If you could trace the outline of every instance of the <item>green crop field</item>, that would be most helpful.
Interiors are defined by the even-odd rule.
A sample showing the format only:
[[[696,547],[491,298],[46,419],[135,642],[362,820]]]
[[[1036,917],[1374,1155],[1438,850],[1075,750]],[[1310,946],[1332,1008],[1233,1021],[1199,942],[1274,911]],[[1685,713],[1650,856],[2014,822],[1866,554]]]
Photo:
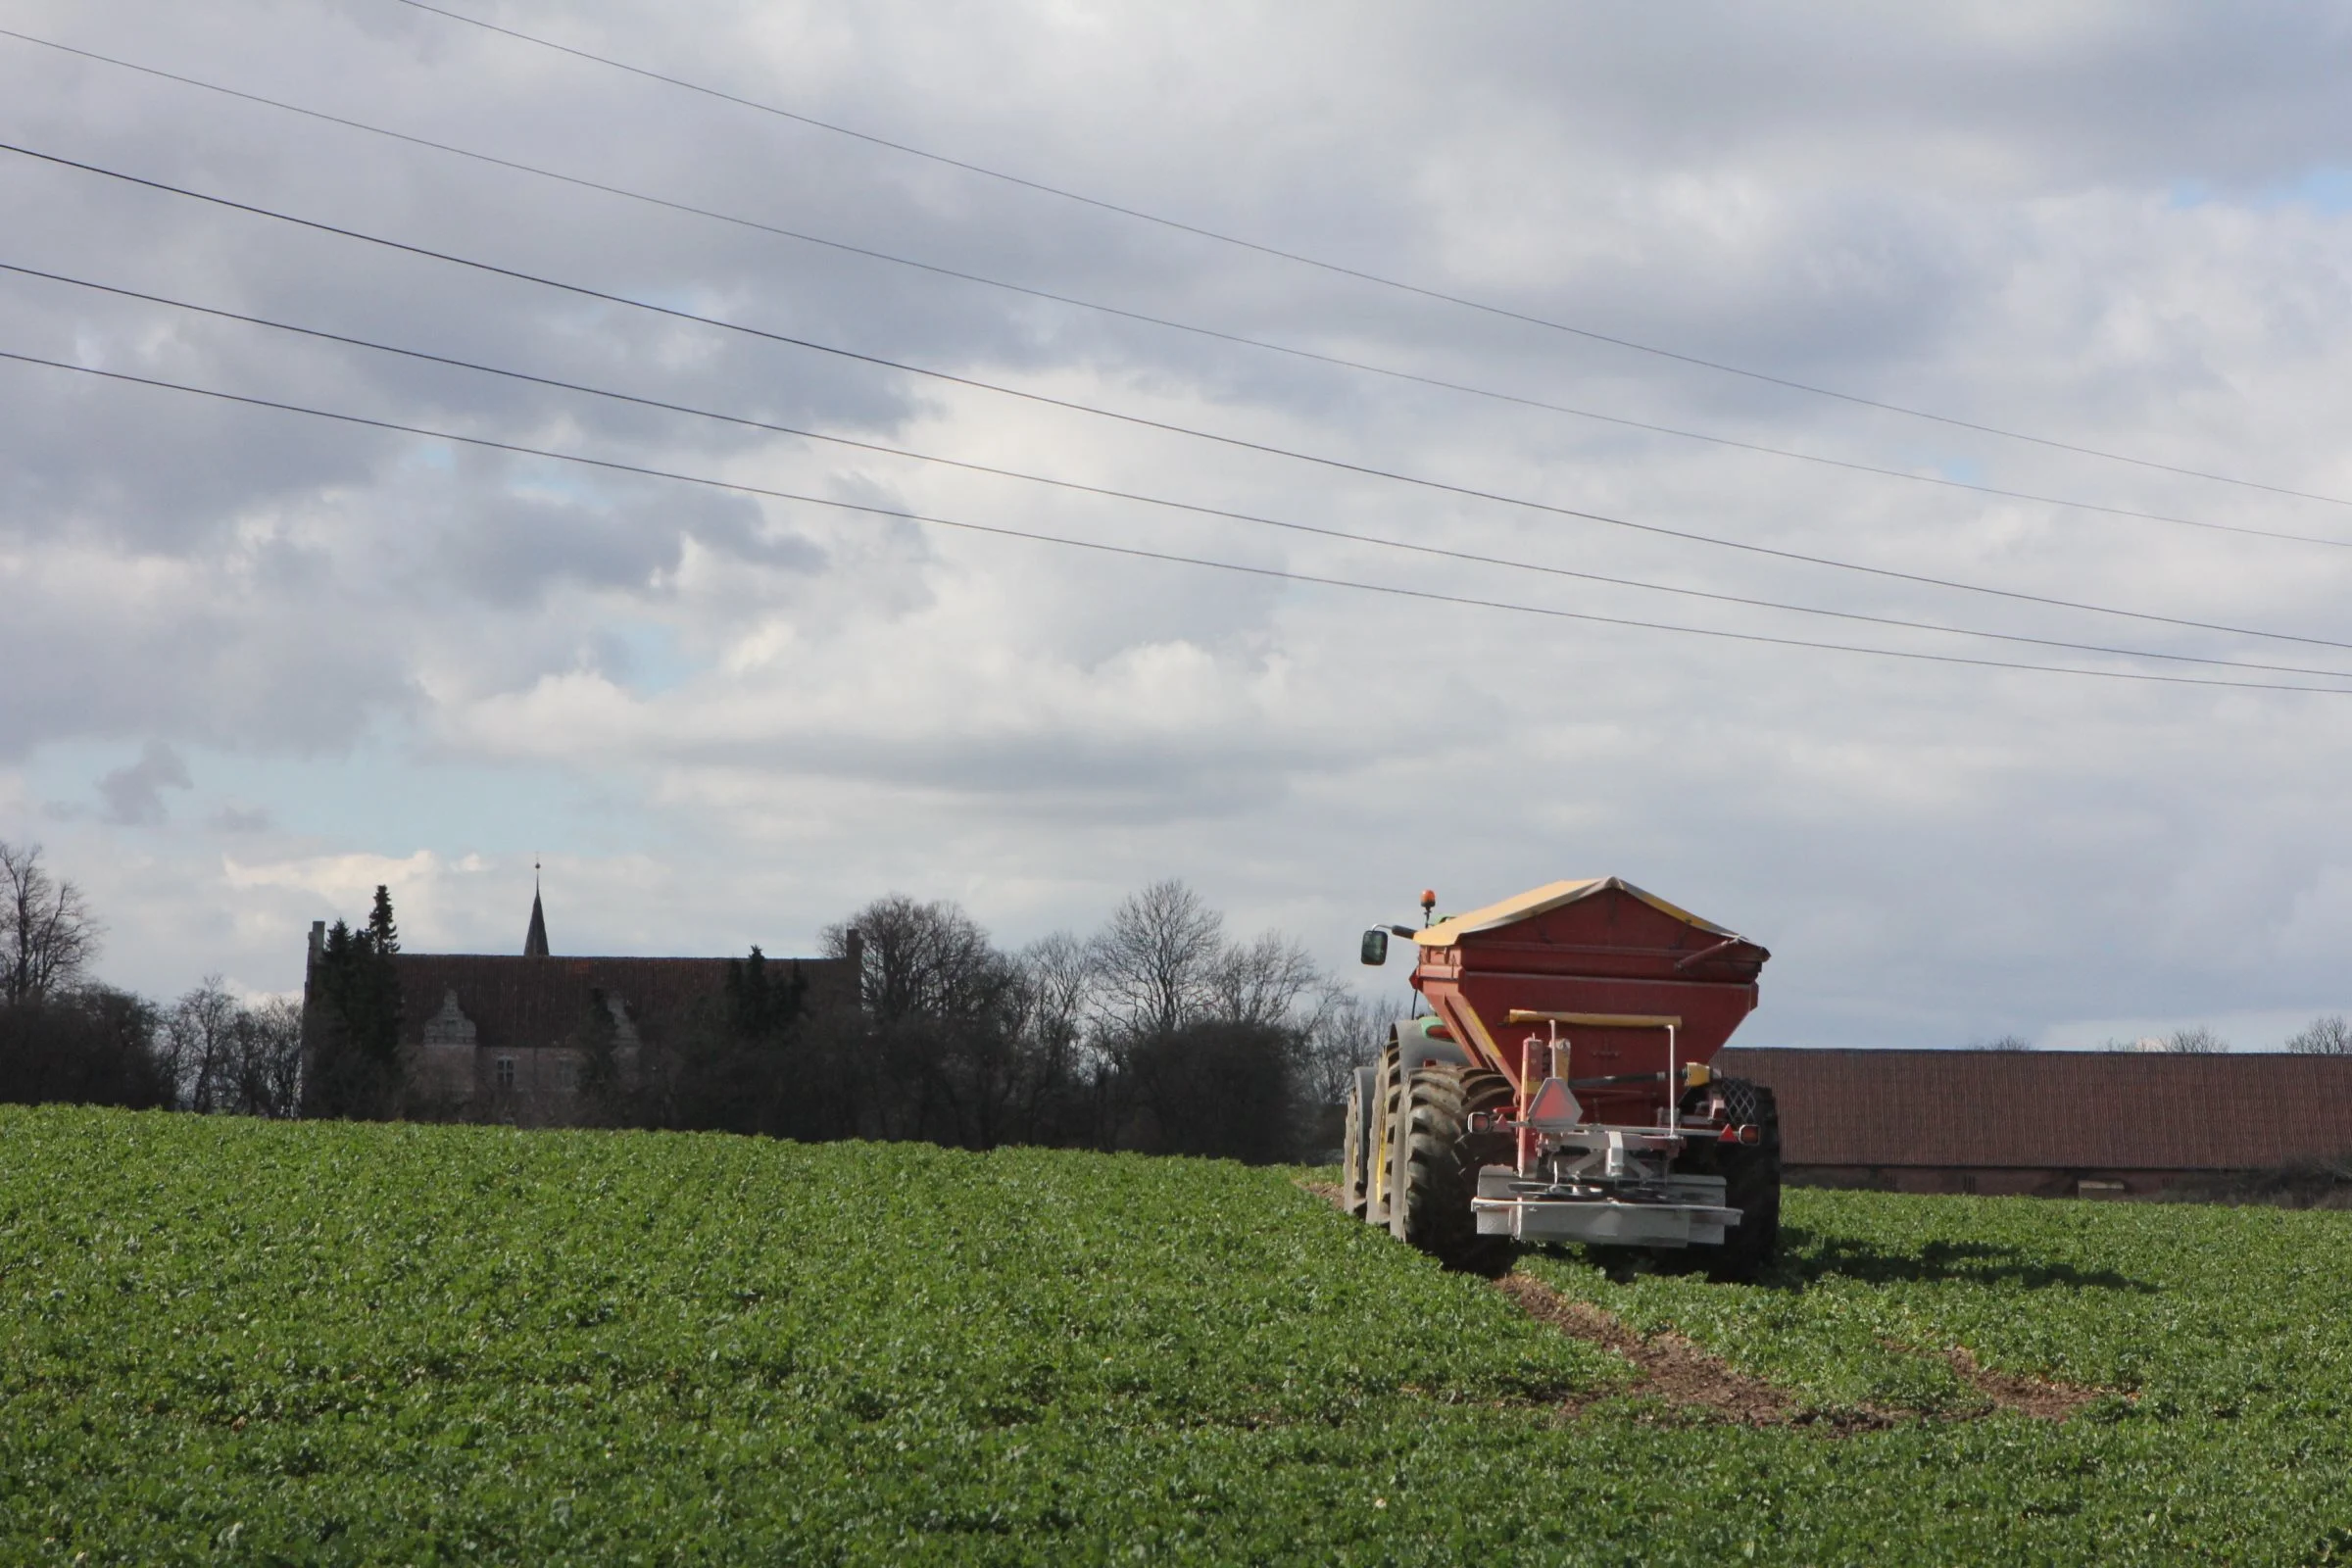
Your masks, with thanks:
[[[0,1108],[0,1561],[1576,1562],[2335,1561],[2352,1551],[2352,1214],[1791,1193],[1785,1263],[1760,1287],[1725,1287],[1563,1252],[1525,1255],[1518,1270],[1647,1336],[1678,1335],[1777,1391],[1782,1417],[1744,1425],[1663,1396],[1627,1359],[1534,1320],[1491,1282],[1449,1274],[1339,1214],[1281,1171],[1061,1152],[772,1143],[720,1137],[251,1122],[89,1110]],[[2065,1421],[1998,1409],[1949,1354],[1964,1348],[1983,1366],[2090,1391]]]

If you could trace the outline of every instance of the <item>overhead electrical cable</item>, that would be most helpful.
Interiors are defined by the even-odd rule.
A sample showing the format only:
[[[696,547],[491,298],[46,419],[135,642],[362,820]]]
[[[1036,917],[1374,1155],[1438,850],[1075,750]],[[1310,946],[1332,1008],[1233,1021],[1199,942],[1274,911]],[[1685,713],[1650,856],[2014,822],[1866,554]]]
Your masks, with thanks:
[[[1282,581],[1550,618],[1740,642],[1936,663],[2211,689],[2352,696],[2352,688],[2225,680],[2134,670],[2095,669],[1839,643],[1653,621],[1344,578],[990,524],[711,477],[290,403],[0,349],[0,360],[407,435],[775,500],[823,507],[968,532],[1048,544],[1147,561],[1188,565]]]
[[[2020,602],[2150,622],[2297,644],[2352,650],[2352,643],[2130,610],[1822,557],[1561,506],[1255,441],[1018,388],[699,314],[333,224],[0,140],[0,151],[327,234],[655,315],[1010,398],[1344,472],[1414,486],[1436,492],[1794,563]]]
[[[289,114],[539,178],[881,263],[1159,328],[1356,372],[1643,432],[1937,488],[2131,519],[2337,549],[2352,549],[2352,539],[2230,523],[2018,490],[1937,474],[1891,467],[1615,415],[1259,338],[977,273],[464,147],[2,27],[1,36]]]
[[[0,261],[1,271],[322,341],[668,413],[1083,494],[1459,563],[1499,567],[1714,602],[1891,627],[2095,654],[2269,672],[2352,680],[2352,670],[2287,665],[2082,642],[1810,606],[1655,582],[1379,536],[1187,502],[959,459],[687,405],[335,332]]]
[[[1125,218],[1442,303],[1654,357],[1805,394],[2068,453],[2173,474],[2337,506],[2352,506],[2352,500],[2073,443],[1828,387],[1651,344],[1427,286],[1100,198],[767,103],[419,0],[392,0],[397,4],[646,79],[936,164]]]

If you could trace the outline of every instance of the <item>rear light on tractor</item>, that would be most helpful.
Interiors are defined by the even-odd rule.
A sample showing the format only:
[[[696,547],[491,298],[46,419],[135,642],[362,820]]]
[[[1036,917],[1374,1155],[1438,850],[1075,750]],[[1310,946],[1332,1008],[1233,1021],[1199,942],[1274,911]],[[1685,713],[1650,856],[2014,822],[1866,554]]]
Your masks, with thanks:
[[[1728,1124],[1718,1136],[1719,1143],[1755,1147],[1761,1143],[1761,1127],[1755,1124],[1744,1124],[1734,1126]]]

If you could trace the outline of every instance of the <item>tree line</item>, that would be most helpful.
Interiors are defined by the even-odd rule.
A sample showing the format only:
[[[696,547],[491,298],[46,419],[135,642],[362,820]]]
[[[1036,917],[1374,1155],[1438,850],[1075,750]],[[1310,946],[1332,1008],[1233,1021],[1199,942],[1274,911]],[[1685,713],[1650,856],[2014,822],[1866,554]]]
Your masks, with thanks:
[[[299,1005],[282,999],[241,1000],[213,975],[168,1005],[100,982],[91,973],[104,932],[74,882],[51,873],[37,846],[18,847],[0,840],[0,1102],[71,1102],[281,1117],[295,1115],[299,1102],[301,1022]]]
[[[1095,934],[1057,933],[1008,952],[956,904],[886,896],[824,930],[823,956],[856,964],[857,1008],[812,1006],[805,980],[757,953],[733,965],[720,1027],[701,1026],[650,1064],[633,1100],[614,1108],[652,1125],[722,1129],[806,1139],[912,1139],[977,1149],[1018,1144],[1213,1155],[1259,1161],[1316,1157],[1336,1145],[1348,1069],[1375,1052],[1387,1019],[1318,966],[1300,943],[1276,933],[1233,940],[1221,915],[1181,881],[1161,881],[1126,899]]]
[[[824,930],[822,956],[854,965],[855,1005],[824,1004],[795,963],[752,952],[729,965],[726,987],[622,1073],[611,1016],[592,1007],[580,1093],[585,1118],[600,1125],[719,1130],[804,1139],[915,1139],[974,1149],[1018,1144],[1222,1155],[1254,1161],[1320,1156],[1336,1146],[1348,1070],[1374,1053],[1389,1021],[1279,932],[1236,939],[1221,915],[1181,881],[1161,881],[1124,900],[1098,932],[1060,932],[1009,951],[955,903],[889,895]],[[0,1101],[76,1101],[208,1112],[368,1118],[456,1114],[404,1079],[396,917],[382,887],[364,925],[334,922],[312,967],[308,1058],[301,1005],[288,1000],[240,1001],[214,976],[166,1006],[91,979],[102,931],[74,883],[51,875],[37,852],[1,845]]]

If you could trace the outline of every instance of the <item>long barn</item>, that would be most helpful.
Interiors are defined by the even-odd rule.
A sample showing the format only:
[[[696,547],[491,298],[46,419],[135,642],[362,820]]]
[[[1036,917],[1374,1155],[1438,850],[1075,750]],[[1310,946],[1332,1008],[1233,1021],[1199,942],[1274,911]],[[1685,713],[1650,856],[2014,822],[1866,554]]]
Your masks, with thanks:
[[[1716,1057],[1717,1069],[1771,1085],[1779,1102],[1787,1175],[1793,1182],[1925,1193],[2055,1196],[2136,1196],[2352,1153],[2352,1057],[2271,1054],[2181,1054],[2127,1053],[1729,1048]]]

